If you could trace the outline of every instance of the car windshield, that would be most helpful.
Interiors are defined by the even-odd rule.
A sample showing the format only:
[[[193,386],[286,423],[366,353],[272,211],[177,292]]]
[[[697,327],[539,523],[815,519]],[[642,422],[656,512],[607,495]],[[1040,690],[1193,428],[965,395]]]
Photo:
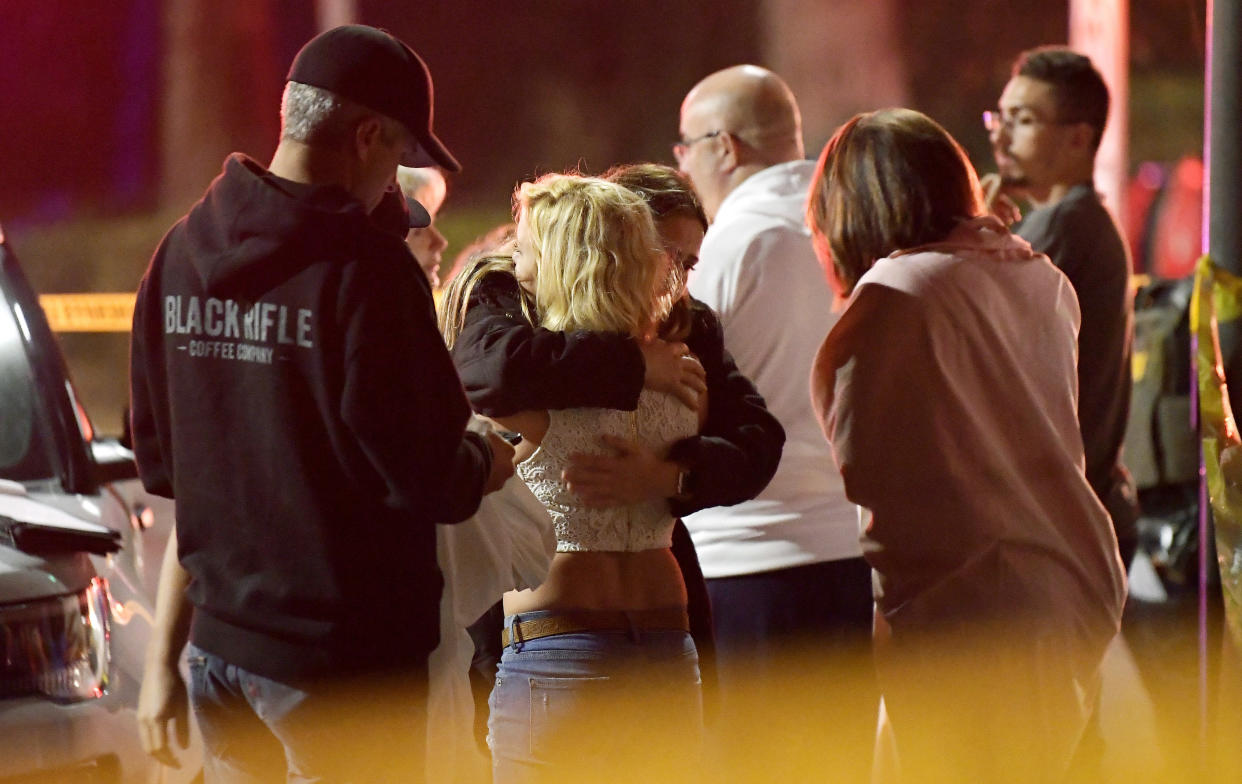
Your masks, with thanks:
[[[54,473],[44,447],[43,420],[39,414],[34,375],[25,348],[25,337],[29,332],[21,308],[0,295],[0,478],[22,481],[52,477]]]

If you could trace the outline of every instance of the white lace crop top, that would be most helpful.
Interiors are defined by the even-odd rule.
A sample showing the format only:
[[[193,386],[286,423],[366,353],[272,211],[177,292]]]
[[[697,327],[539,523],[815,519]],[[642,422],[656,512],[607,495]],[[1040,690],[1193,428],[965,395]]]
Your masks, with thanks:
[[[674,518],[663,498],[625,506],[594,509],[580,506],[561,478],[571,454],[604,452],[598,436],[608,434],[636,441],[661,454],[674,442],[698,433],[697,414],[670,395],[643,389],[636,410],[632,412],[598,408],[580,408],[549,411],[550,422],[542,443],[532,455],[517,466],[516,472],[547,509],[554,523],[558,552],[591,551],[637,551],[670,547]]]

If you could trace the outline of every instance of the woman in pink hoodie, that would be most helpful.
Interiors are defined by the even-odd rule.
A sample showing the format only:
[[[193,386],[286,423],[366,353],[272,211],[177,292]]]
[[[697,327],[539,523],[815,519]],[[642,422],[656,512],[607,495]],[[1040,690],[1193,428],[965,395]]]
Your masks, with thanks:
[[[847,308],[819,350],[811,380],[813,402],[842,472],[848,497],[867,511],[862,545],[876,577],[876,656],[886,716],[876,758],[878,778],[959,781],[1055,781],[1065,774],[1098,692],[1099,662],[1118,626],[1125,593],[1124,573],[1108,516],[1085,479],[1083,448],[1076,419],[1078,303],[1069,282],[1051,263],[985,211],[976,174],[959,145],[933,120],[913,110],[891,109],[856,116],[837,131],[820,156],[806,211],[819,256]]]

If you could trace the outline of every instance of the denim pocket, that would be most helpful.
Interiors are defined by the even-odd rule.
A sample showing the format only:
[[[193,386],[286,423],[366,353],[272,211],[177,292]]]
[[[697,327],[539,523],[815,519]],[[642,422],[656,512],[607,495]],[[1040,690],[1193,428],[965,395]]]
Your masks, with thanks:
[[[530,700],[529,751],[533,759],[553,762],[563,760],[568,756],[581,760],[598,757],[613,745],[607,729],[614,720],[621,689],[607,676],[584,676],[580,677],[530,677],[529,682]]]

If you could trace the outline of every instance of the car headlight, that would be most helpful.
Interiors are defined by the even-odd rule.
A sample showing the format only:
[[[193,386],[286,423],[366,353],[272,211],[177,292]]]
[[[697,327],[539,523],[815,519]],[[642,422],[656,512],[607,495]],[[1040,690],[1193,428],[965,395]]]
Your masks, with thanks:
[[[0,606],[0,698],[41,695],[56,701],[69,702],[101,697],[107,692],[110,676],[110,599],[106,579],[95,577],[87,588],[77,593],[25,603]]]

